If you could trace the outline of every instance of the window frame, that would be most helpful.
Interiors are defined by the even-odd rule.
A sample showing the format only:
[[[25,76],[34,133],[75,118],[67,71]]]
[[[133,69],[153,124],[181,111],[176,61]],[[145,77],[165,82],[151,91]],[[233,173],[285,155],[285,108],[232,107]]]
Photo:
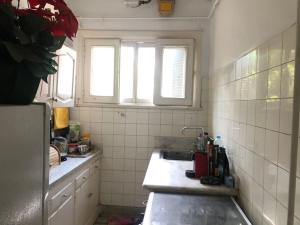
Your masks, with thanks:
[[[123,40],[121,41],[120,54],[120,58],[122,53],[121,47],[134,47],[134,67],[133,72],[134,70],[133,79],[133,97],[131,98],[120,99],[120,104],[125,103],[125,104],[129,103],[138,104],[151,104],[153,103],[153,99],[149,100],[150,99],[139,99],[137,95],[138,85],[138,51],[139,47],[154,47],[155,49],[155,65],[156,63],[156,50],[157,46],[156,44],[156,40],[152,41],[135,41]],[[154,71],[153,82],[155,87],[155,69]],[[120,72],[119,77],[120,75],[120,82],[121,80],[121,63],[120,66]],[[120,84],[120,89],[121,87],[121,82]],[[154,94],[154,89],[153,91],[153,96]]]
[[[193,92],[194,86],[193,82],[194,72],[194,39],[158,39],[157,42],[156,56],[157,62],[154,83],[155,81],[153,104],[160,106],[193,106]],[[185,89],[185,98],[167,98],[161,96],[162,81],[163,59],[163,49],[166,47],[183,47],[187,49],[186,62],[186,66]]]
[[[120,54],[120,43],[121,43],[120,39],[85,39],[84,42],[85,53],[84,66],[84,77],[85,79],[83,80],[84,86],[84,101],[88,103],[105,103],[112,104],[119,103],[119,88]],[[94,96],[90,95],[91,63],[91,51],[93,47],[98,47],[96,46],[103,47],[107,46],[112,47],[114,47],[114,75],[113,96]]]

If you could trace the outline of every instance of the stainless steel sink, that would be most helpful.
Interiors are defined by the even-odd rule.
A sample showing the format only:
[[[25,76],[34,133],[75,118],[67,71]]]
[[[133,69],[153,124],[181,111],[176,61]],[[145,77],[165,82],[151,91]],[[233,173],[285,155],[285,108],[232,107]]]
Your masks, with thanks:
[[[183,151],[182,152],[178,151],[162,150],[160,152],[160,157],[167,160],[177,160],[188,161],[192,161],[193,159],[193,152],[191,151],[187,152]]]

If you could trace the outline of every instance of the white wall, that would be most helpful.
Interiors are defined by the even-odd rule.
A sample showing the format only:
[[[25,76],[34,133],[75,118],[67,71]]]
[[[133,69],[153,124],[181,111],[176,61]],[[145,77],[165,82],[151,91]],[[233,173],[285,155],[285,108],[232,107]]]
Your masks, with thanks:
[[[211,21],[211,41],[210,66],[211,70],[214,70],[229,63],[249,50],[257,46],[266,40],[281,32],[296,22],[297,8],[297,0],[254,0],[248,1],[242,0],[221,0],[221,1]]]
[[[210,67],[209,90],[209,110],[208,114],[209,127],[214,136],[221,135],[232,164],[232,169],[240,179],[240,185],[239,200],[254,225],[270,224],[275,225],[292,225],[287,223],[287,212],[289,189],[289,179],[292,117],[293,100],[295,45],[296,30],[295,26],[291,27],[296,21],[297,0],[253,0],[249,1],[233,0],[222,0],[210,22]],[[300,180],[298,172],[296,197],[295,224],[299,224],[300,214]]]

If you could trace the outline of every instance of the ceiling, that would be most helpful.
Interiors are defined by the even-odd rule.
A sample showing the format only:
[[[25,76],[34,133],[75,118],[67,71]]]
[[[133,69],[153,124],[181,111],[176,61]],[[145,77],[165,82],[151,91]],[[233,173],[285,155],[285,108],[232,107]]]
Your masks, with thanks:
[[[77,17],[88,18],[155,18],[159,17],[157,0],[152,0],[151,4],[143,5],[137,8],[128,8],[124,6],[123,0],[66,0],[67,3],[73,11]],[[209,14],[213,4],[213,0],[176,0],[175,13],[174,11],[173,17],[207,17]]]

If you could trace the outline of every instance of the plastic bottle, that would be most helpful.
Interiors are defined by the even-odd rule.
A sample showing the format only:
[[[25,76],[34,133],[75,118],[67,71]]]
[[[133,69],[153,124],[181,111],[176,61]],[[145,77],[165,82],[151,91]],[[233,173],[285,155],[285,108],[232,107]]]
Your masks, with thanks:
[[[219,145],[217,146],[224,147],[222,145],[221,136],[216,136],[216,137],[214,141],[214,145]]]

